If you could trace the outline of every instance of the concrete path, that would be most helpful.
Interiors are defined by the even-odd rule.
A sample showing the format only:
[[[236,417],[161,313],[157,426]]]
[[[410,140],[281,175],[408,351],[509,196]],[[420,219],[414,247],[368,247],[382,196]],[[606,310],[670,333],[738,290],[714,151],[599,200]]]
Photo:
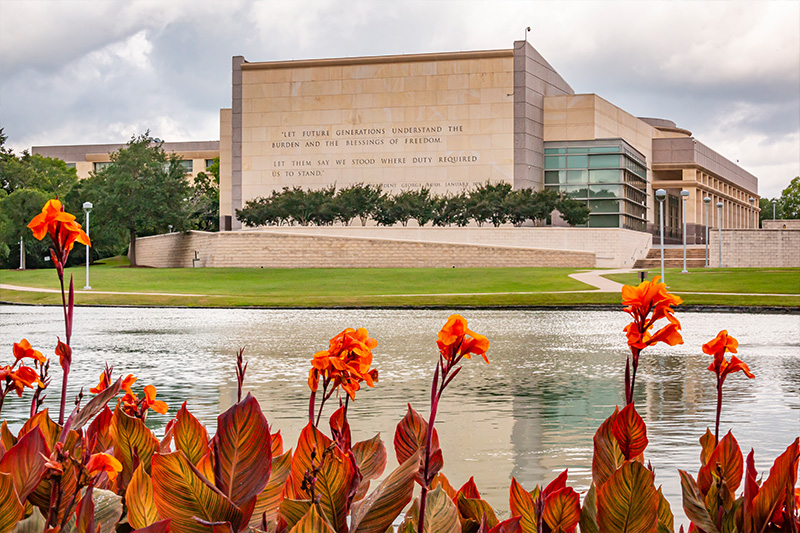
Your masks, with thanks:
[[[629,273],[635,271],[628,269],[616,269],[612,270],[596,270],[570,274],[569,277],[586,284],[596,287],[595,291],[588,292],[613,292],[620,293],[623,286],[623,284],[604,278],[603,275]]]

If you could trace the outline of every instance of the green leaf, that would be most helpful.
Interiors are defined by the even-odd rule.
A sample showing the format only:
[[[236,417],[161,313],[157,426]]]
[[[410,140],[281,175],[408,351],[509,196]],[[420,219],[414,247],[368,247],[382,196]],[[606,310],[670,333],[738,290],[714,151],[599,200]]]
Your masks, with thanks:
[[[691,475],[682,470],[678,470],[681,478],[682,498],[684,512],[689,519],[698,527],[707,533],[719,533],[715,523],[706,507],[703,496],[697,484]]]
[[[376,479],[382,475],[385,469],[387,460],[387,454],[386,447],[378,433],[374,438],[365,441],[357,442],[352,448],[356,463],[363,480],[369,480]]]
[[[249,392],[245,399],[234,405],[218,417],[218,428],[215,438],[218,445],[218,451],[215,455],[216,465],[221,472],[221,478],[217,482],[218,486],[237,506],[241,506],[257,497],[268,482],[271,466],[271,441],[268,423],[256,399]]]
[[[118,408],[114,414],[116,437],[116,443],[114,455],[121,463],[123,467],[117,482],[119,487],[126,487],[133,474],[134,456],[134,447],[140,462],[144,468],[145,472],[150,472],[150,466],[153,455],[159,448],[160,443],[140,418],[131,417]]]
[[[210,522],[230,522],[237,531],[242,519],[242,512],[220,491],[202,478],[198,471],[188,460],[182,452],[177,451],[169,454],[154,454],[152,462],[152,480],[156,505],[161,518],[172,518],[171,528],[175,533],[196,532],[209,532],[213,528],[197,523],[193,517],[197,517]]]
[[[658,533],[674,533],[674,516],[671,511],[670,504],[663,495],[661,488],[659,486],[658,493],[659,500],[658,509],[658,524],[657,529]]]
[[[135,529],[140,529],[151,525],[159,521],[159,516],[154,497],[152,481],[149,475],[144,470],[141,463],[133,475],[125,493],[125,502],[128,510],[127,519],[131,526]]]
[[[653,481],[653,474],[637,461],[625,463],[616,471],[611,476],[599,490],[597,497],[597,519],[600,530],[604,533],[655,533],[657,529],[658,496]]]
[[[292,457],[292,451],[290,450],[285,453],[277,457],[273,460],[271,473],[269,481],[267,485],[257,498],[253,513],[250,520],[250,526],[257,528],[261,527],[262,517],[265,512],[266,514],[267,523],[276,519],[283,489],[290,472]]]
[[[0,533],[6,533],[10,532],[24,515],[24,508],[18,498],[15,490],[13,481],[10,474],[0,473]]]
[[[40,481],[45,469],[46,457],[49,457],[50,453],[41,430],[37,426],[20,438],[18,442],[0,458],[0,473],[10,474],[20,501],[24,502]]]
[[[308,511],[297,523],[290,531],[290,533],[334,533],[334,532],[327,523],[321,513],[317,511],[317,508],[314,504]]]
[[[579,521],[581,533],[599,533],[599,529],[597,521],[596,490],[594,484],[592,483],[584,499]]]
[[[418,450],[415,454],[397,468],[371,493],[363,500],[354,506],[351,515],[350,532],[355,533],[382,533],[388,529],[412,498],[416,475],[421,461],[422,451]]]
[[[186,409],[186,401],[176,414],[176,422],[173,433],[176,449],[181,450],[196,467],[199,462],[209,451],[209,440],[206,428]]]
[[[428,492],[426,500],[425,521],[423,533],[461,533],[461,526],[456,506],[441,487],[438,487],[434,490]]]
[[[532,495],[527,491],[512,476],[512,481],[510,489],[510,507],[512,516],[521,516],[520,525],[523,533],[537,533],[538,524],[535,504]]]
[[[608,479],[624,462],[624,458],[619,444],[613,434],[612,427],[618,414],[618,408],[609,418],[604,421],[598,429],[593,439],[594,445],[594,451],[592,463],[592,476],[595,487],[599,490]]]

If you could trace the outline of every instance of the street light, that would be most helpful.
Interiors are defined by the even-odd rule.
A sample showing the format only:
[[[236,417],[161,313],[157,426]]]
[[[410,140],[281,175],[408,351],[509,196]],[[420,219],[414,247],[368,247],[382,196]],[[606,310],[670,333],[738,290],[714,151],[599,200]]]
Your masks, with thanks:
[[[688,273],[687,266],[687,261],[686,254],[687,256],[686,229],[686,208],[688,197],[690,193],[686,190],[681,190],[682,204],[682,211],[683,233],[683,268],[682,273]]]
[[[660,225],[661,247],[661,282],[665,284],[664,261],[664,202],[666,198],[666,190],[662,189],[658,189],[655,194],[660,206]]]
[[[722,226],[722,213],[723,203],[718,201],[716,205],[718,209],[718,233],[719,249],[718,268],[722,268],[722,232],[721,234]]]
[[[708,268],[709,266],[709,214],[711,198],[707,196],[703,200],[705,204],[705,222],[706,220],[705,229],[705,242],[706,246],[705,255],[705,267]]]
[[[776,206],[777,200],[775,199],[772,200],[773,210],[773,221],[776,220]]]
[[[89,216],[91,211],[93,207],[92,203],[87,201],[83,203],[82,207],[85,214],[85,227],[87,238],[89,235]],[[89,274],[90,252],[90,247],[87,243],[86,248],[86,284],[83,290],[91,290],[89,283]]]
[[[754,214],[755,214],[754,207],[754,202],[756,200],[752,197],[750,197],[749,200],[751,207],[750,219],[750,223],[751,229],[755,229]]]

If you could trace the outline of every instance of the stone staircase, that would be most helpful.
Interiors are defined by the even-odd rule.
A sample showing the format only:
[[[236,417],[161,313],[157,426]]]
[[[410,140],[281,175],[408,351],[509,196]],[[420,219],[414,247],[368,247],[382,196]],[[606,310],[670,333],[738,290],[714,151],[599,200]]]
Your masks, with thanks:
[[[701,246],[687,246],[687,268],[703,268],[705,265],[705,245]],[[660,263],[661,251],[659,246],[655,245],[649,250],[647,258],[637,260],[634,266],[635,269],[643,269],[660,268]],[[665,268],[683,268],[683,247],[671,247],[665,247],[664,254]]]

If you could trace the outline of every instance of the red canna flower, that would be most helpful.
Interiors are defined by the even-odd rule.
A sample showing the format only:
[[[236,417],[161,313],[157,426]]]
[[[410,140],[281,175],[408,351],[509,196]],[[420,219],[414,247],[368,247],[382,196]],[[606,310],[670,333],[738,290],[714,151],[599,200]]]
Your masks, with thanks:
[[[59,356],[59,360],[61,368],[67,369],[71,366],[72,356],[72,350],[70,346],[64,343],[58,339],[57,346],[55,350],[55,354]]]
[[[7,380],[9,389],[14,389],[18,396],[21,397],[25,387],[33,388],[33,385],[43,385],[40,381],[37,373],[33,368],[22,365],[14,371],[11,366],[5,366],[0,369],[0,380]]]
[[[86,466],[91,476],[97,475],[102,472],[106,472],[110,481],[113,481],[122,470],[122,465],[117,459],[112,456],[105,453],[98,453],[91,456]]]
[[[467,326],[467,320],[462,316],[458,314],[450,315],[448,320],[438,335],[437,344],[441,354],[448,361],[452,361],[460,357],[470,359],[472,354],[481,355],[487,364],[490,363],[485,353],[489,346],[489,342],[487,338],[468,329]]]
[[[725,352],[737,353],[738,345],[738,341],[733,337],[728,335],[727,330],[721,330],[714,339],[703,345],[702,349],[704,353],[714,356],[714,361],[709,365],[708,370],[715,373],[720,381],[723,383],[727,375],[741,370],[748,378],[752,379],[755,377],[746,364],[735,356],[731,356],[731,360],[727,361],[724,356]]]
[[[142,410],[151,409],[161,414],[166,414],[168,409],[167,403],[159,400],[155,400],[156,394],[156,388],[152,385],[148,385],[144,387],[144,392],[145,396],[142,400]]]
[[[24,358],[31,358],[41,363],[46,362],[46,359],[41,352],[34,350],[28,340],[23,338],[19,343],[13,343],[13,353],[17,361],[18,361]]]
[[[366,382],[369,387],[374,387],[374,383],[378,381],[378,373],[376,369],[370,369],[372,362],[372,355],[371,350],[377,346],[377,341],[369,337],[368,332],[365,328],[354,329],[349,327],[330,340],[328,350],[316,352],[311,361],[312,367],[309,372],[309,386],[313,392],[318,389],[320,379],[332,386],[331,392],[341,385],[351,399],[355,399],[355,392],[360,390],[360,382]]]

